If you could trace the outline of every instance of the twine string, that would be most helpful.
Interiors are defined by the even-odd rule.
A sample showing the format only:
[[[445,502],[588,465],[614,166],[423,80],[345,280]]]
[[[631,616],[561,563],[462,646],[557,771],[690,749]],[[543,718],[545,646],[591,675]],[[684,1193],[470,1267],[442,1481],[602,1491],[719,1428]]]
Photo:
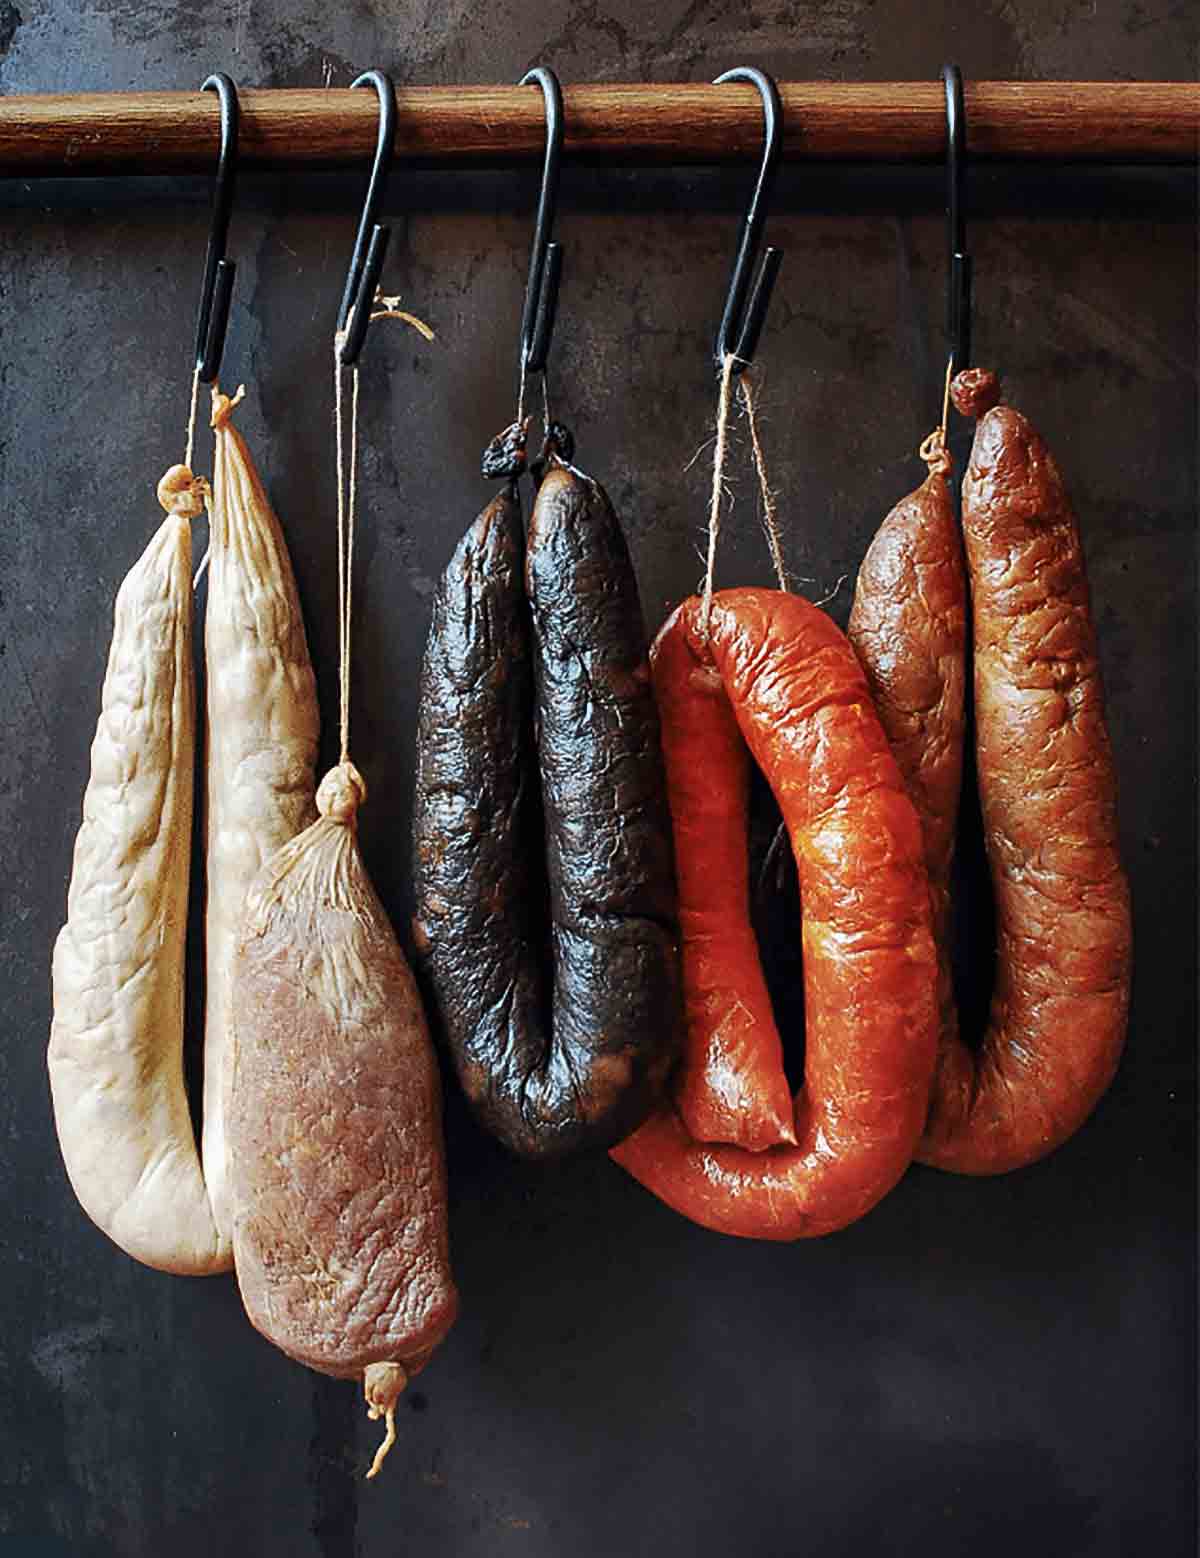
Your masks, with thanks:
[[[350,587],[349,581],[354,515],[354,467],[357,442],[356,432],[358,377],[356,367],[352,367],[351,428],[351,471],[349,490],[346,478],[344,372],[339,356],[344,334],[339,331],[334,340],[334,383],[335,453],[337,496],[336,515],[338,570],[339,712],[340,762],[344,764],[349,758]]]
[[[190,471],[192,466],[198,405],[198,394],[200,379],[201,364],[197,362],[194,368],[191,384],[190,404],[183,464]]]
[[[760,437],[756,409],[755,392],[748,372],[744,372],[739,381],[739,393],[747,418],[750,434],[754,464],[759,481],[762,504],[762,522],[780,590],[787,592],[789,588],[788,576],[784,562],[778,521],[776,496],[768,481],[764,452]]]
[[[931,473],[935,471],[947,478],[952,470],[952,460],[948,448],[948,418],[953,360],[952,356],[947,362],[944,385],[943,403],[940,425],[925,438],[919,448],[919,457],[929,466]]]
[[[353,593],[353,566],[357,500],[360,379],[358,363],[350,364],[349,456],[347,469],[346,446],[345,371],[339,353],[346,337],[344,330],[335,333],[333,354],[335,443],[337,502],[339,673],[339,739],[341,764],[349,761],[351,662],[351,632]],[[411,325],[427,342],[435,339],[433,330],[417,316],[399,308],[399,296],[386,296],[377,288],[368,321],[395,320]]]
[[[713,469],[708,528],[708,543],[700,622],[700,637],[707,641],[710,629],[716,552],[721,526],[721,508],[724,491],[724,468],[726,460],[735,358],[731,352],[723,358],[718,399],[716,434],[713,457]]]

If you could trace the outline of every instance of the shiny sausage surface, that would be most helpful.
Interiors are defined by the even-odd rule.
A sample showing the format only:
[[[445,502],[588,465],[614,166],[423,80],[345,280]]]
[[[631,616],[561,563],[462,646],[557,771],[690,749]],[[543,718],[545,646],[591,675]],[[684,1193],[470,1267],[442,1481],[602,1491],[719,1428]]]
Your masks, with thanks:
[[[689,599],[666,622],[651,654],[660,706],[680,879],[684,979],[688,1013],[685,1064],[677,1097],[613,1152],[614,1159],[672,1207],[713,1230],[746,1237],[785,1240],[830,1233],[869,1211],[904,1173],[924,1122],[936,1040],[936,960],[919,822],[874,709],[864,674],[847,640],[825,614],[798,596],[745,588],[715,595],[708,638],[702,634],[700,601]],[[767,1133],[784,1084],[780,1046],[750,929],[744,868],[726,881],[710,868],[708,824],[724,806],[743,817],[746,776],[751,758],[769,781],[786,823],[800,881],[806,1012],[805,1080],[793,1101],[790,1140],[753,1151],[735,1118],[722,1121],[731,1064],[742,1090],[760,1098],[752,1131]],[[688,1125],[705,1126],[697,1095],[708,1081],[719,1139],[698,1139]],[[721,860],[734,853],[737,824],[723,837]],[[730,1045],[721,1030],[740,1007]]]

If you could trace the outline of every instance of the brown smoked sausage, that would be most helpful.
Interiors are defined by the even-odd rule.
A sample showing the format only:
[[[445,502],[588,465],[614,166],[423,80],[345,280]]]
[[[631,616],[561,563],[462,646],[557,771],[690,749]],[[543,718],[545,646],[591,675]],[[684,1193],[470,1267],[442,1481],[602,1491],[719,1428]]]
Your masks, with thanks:
[[[1071,1137],[1110,1083],[1123,1045],[1127,1018],[1131,946],[1129,893],[1118,850],[1115,783],[1080,536],[1060,474],[1043,440],[1020,413],[1001,404],[995,375],[971,369],[956,378],[952,392],[958,410],[979,419],[963,489],[962,520],[971,590],[976,757],[986,845],[995,893],[998,933],[995,988],[988,1028],[977,1051],[962,1041],[952,1006],[943,1005],[942,1028],[929,1117],[917,1158],[936,1167],[972,1175],[1006,1172],[1037,1160]],[[922,588],[901,611],[884,603],[893,582],[872,561],[883,531],[865,563],[850,627],[922,822],[935,905],[944,905],[949,887],[944,790],[931,780],[955,723],[914,728],[901,717],[905,704],[927,699],[940,677],[943,701],[953,691],[953,661],[931,658],[940,630],[930,607],[938,594]],[[943,575],[948,580],[950,549],[939,520],[920,538],[913,512],[887,543],[906,568],[944,546]],[[907,647],[899,659],[888,658],[887,633],[877,629],[892,610],[892,641],[903,635]]]
[[[952,461],[935,434],[921,450],[930,467],[926,480],[893,508],[881,525],[861,565],[847,634],[863,665],[880,718],[921,822],[938,954],[938,1012],[942,1046],[957,1042],[958,1020],[954,996],[951,950],[951,878],[963,769],[967,587],[962,542],[948,484]]]

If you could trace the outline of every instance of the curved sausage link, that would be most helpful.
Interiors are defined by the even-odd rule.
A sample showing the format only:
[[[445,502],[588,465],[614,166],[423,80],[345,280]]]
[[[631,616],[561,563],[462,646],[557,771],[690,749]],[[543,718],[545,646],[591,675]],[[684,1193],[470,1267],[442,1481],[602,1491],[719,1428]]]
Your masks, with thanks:
[[[963,770],[967,587],[962,542],[947,481],[951,470],[949,455],[934,447],[926,481],[897,504],[883,521],[860,567],[847,634],[865,670],[875,705],[921,822],[939,962],[938,983],[939,1032],[943,1051],[957,1043],[958,1019],[953,990],[951,918],[951,876]]]
[[[550,463],[532,515],[522,591],[519,511],[507,493],[490,505],[461,543],[440,584],[422,677],[419,766],[414,824],[417,900],[415,939],[464,1089],[480,1117],[512,1150],[531,1157],[611,1145],[646,1117],[678,1049],[677,927],[670,830],[659,738],[636,583],[619,523],[600,485],[560,461]],[[551,905],[548,926],[537,914],[547,878]],[[552,992],[543,974],[548,947],[553,970]]]
[[[707,840],[690,827],[686,807],[699,773],[721,795],[735,798],[744,784],[742,764],[709,740],[717,678],[747,749],[771,785],[787,826],[800,880],[806,1009],[805,1084],[794,1099],[792,1144],[757,1150],[694,1138],[677,1109],[665,1106],[611,1155],[670,1206],[709,1228],[742,1237],[788,1240],[832,1232],[867,1212],[897,1182],[909,1162],[924,1121],[936,1042],[934,946],[919,824],[850,644],[825,614],[801,598],[767,590],[722,591],[714,599],[708,642],[700,636],[700,601],[687,600],[661,629],[652,660],[667,735],[665,744],[687,932],[704,926],[702,862]],[[748,902],[744,893],[727,895],[725,942],[684,933],[684,984],[689,997],[688,1066],[701,1073],[715,1046],[701,990],[722,995],[707,1008],[717,1020],[734,1000],[748,995],[762,1044],[761,1069],[782,1077],[778,1036],[761,996],[761,973],[748,931]]]
[[[961,1173],[990,1174],[1024,1166],[1054,1149],[1079,1129],[1112,1079],[1126,1035],[1131,953],[1130,893],[1119,855],[1115,781],[1080,534],[1059,470],[1041,437],[1018,411],[999,404],[995,375],[972,369],[955,380],[954,399],[962,412],[979,417],[962,498],[963,529],[971,583],[977,759],[986,845],[993,878],[998,922],[997,977],[988,1029],[978,1054],[948,1034],[940,1053],[928,1124],[918,1155],[922,1161]]]
[[[781,1144],[795,1145],[792,1101],[783,1066],[783,1055],[751,920],[748,841],[751,759],[719,671],[697,659],[677,612],[655,641],[651,658],[669,780],[679,891],[680,930],[684,949],[684,998],[688,1040],[674,1088],[675,1105],[689,1134],[697,1141],[732,1144],[755,1152]],[[741,978],[731,980],[730,970],[741,970]]]

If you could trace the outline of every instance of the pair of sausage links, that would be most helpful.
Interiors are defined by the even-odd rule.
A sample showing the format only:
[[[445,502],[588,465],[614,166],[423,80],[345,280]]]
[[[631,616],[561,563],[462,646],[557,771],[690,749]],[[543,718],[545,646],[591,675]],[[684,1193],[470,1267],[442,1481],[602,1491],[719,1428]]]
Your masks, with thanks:
[[[514,1152],[537,1157],[612,1145],[646,1117],[677,1051],[678,1031],[677,927],[671,839],[660,743],[635,576],[618,520],[600,485],[552,453],[545,464],[525,543],[515,483],[488,505],[458,547],[440,583],[422,672],[413,842],[417,903],[414,938],[463,1087],[480,1117]],[[548,887],[549,923],[541,908]]]
[[[680,880],[684,980],[688,1017],[685,1063],[675,1105],[663,1107],[611,1155],[670,1206],[707,1227],[737,1236],[784,1240],[821,1235],[849,1224],[876,1204],[904,1173],[923,1125],[936,1043],[934,946],[919,824],[851,646],[827,616],[800,596],[744,588],[715,595],[707,640],[701,632],[701,602],[690,598],[665,623],[651,654],[660,706]],[[805,1081],[785,1122],[781,1050],[751,931],[745,866],[736,863],[751,758],[769,781],[787,827],[800,881],[806,1012]],[[721,830],[717,869],[710,869],[710,824],[724,815],[733,820]]]
[[[972,596],[975,733],[983,822],[997,909],[997,976],[988,1028],[978,1055],[951,1037],[942,1047],[921,1161],[971,1175],[1003,1172],[1037,1160],[1069,1138],[1087,1118],[1112,1080],[1126,1036],[1132,941],[1129,891],[1119,852],[1115,780],[1081,538],[1060,471],[1041,437],[1020,412],[1000,403],[996,375],[973,369],[957,377],[952,392],[959,411],[978,420],[962,496],[963,529]]]
[[[1109,1085],[1123,1046],[1127,1019],[1131,948],[1129,893],[1118,850],[1115,782],[1080,535],[1059,471],[1042,438],[1019,412],[999,404],[999,384],[991,372],[971,369],[957,377],[951,391],[959,411],[979,419],[962,495],[962,520],[971,593],[976,763],[998,926],[996,981],[989,1023],[978,1051],[963,1042],[952,1005],[943,1004],[939,1054],[919,1161],[962,1174],[992,1174],[1019,1168],[1049,1153],[1078,1129]],[[961,747],[960,680],[947,636],[959,567],[941,512],[910,502],[891,515],[865,562],[850,627],[923,823],[932,894],[943,916],[950,883],[949,744]],[[920,588],[889,604],[895,579],[924,572]],[[934,712],[915,725],[904,712],[919,706]]]
[[[213,386],[212,421],[216,437],[205,642],[208,689],[208,748],[205,776],[207,853],[205,1077],[201,1154],[197,1154],[182,1077],[184,968],[193,803],[195,724],[190,520],[204,511],[209,489],[184,466],[171,467],[159,486],[159,500],[170,516],[121,587],[67,914],[54,958],[54,1016],[49,1055],[56,1119],[70,1178],[85,1209],[123,1248],[147,1264],[182,1274],[226,1271],[232,1264],[224,1120],[228,1082],[233,951],[247,888],[264,859],[312,819],[318,714],[301,613],[284,539],[244,442],[230,420],[242,392],[230,399]]]

